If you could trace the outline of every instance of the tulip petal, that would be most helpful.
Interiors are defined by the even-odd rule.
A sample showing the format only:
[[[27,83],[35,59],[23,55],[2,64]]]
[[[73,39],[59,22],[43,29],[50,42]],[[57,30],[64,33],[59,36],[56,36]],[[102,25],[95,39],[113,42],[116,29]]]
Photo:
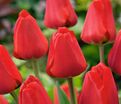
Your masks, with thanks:
[[[5,46],[0,45],[0,83],[2,83],[0,87],[0,94],[3,94],[8,93],[12,91],[18,87],[22,83],[22,79],[20,73],[19,73],[17,68],[13,62],[9,54],[5,48],[3,47]]]
[[[26,103],[33,104],[52,104],[50,99],[47,94],[43,86],[39,80],[33,76],[29,76],[29,77],[23,84],[20,89],[19,100],[19,104],[28,104]]]
[[[119,104],[118,96],[118,92],[116,87],[115,82],[113,78],[113,76],[109,68],[104,65],[103,63],[99,63],[99,64],[93,67],[92,67],[91,71],[88,72],[85,77],[83,86],[79,99],[79,104]]]
[[[115,42],[110,52],[109,51],[108,59],[108,63],[114,72],[120,75],[121,75],[121,57],[120,59],[121,55],[121,47],[120,49],[121,43],[121,30],[120,30],[117,37],[116,38]]]
[[[40,29],[36,22],[36,20],[26,11],[24,10],[20,12],[19,17],[14,28],[14,56],[18,58],[23,59],[38,58],[46,54],[46,53],[48,49],[48,44],[47,40]]]
[[[66,26],[72,26],[76,24],[77,22],[77,18],[76,14],[73,9],[71,5],[70,0],[57,0],[59,1],[55,0],[47,0],[46,3],[46,10],[44,20],[44,24],[48,27],[52,28],[56,28]]]
[[[68,30],[67,28],[59,28],[57,32],[54,34],[53,35],[50,43],[50,47],[48,59],[47,66],[47,73],[52,76],[57,77],[61,77],[59,78],[66,77],[70,77],[78,75],[85,70],[87,65],[86,66],[86,62],[82,52],[75,37],[73,32]]]

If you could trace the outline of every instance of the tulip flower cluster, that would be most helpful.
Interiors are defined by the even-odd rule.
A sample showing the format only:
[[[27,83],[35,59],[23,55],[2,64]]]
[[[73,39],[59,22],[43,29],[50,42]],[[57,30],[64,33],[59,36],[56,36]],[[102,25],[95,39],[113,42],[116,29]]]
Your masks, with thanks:
[[[96,65],[91,68],[87,73],[88,60],[86,61],[82,50],[79,45],[75,35],[74,31],[70,30],[68,27],[74,26],[77,22],[77,16],[70,1],[71,0],[46,0],[46,7],[44,19],[44,24],[49,28],[55,29],[55,31],[52,35],[48,46],[48,41],[38,25],[35,18],[31,14],[25,10],[22,10],[19,14],[18,18],[14,27],[14,34],[13,38],[14,42],[14,48],[13,53],[14,57],[24,60],[29,60],[33,61],[35,76],[31,75],[22,83],[22,76],[19,71],[19,70],[14,63],[11,58],[6,48],[2,45],[0,45],[0,95],[0,104],[9,104],[7,100],[2,95],[9,93],[15,98],[18,98],[18,101],[15,99],[17,104],[61,104],[61,98],[64,94],[64,104],[119,104],[118,94],[118,90],[113,76],[112,71],[121,76],[121,38],[121,30],[116,37],[116,32],[115,23],[113,15],[112,8],[110,0],[93,0],[89,7],[84,24],[80,37],[83,41],[89,44],[93,44],[99,46],[100,50],[100,62]],[[36,66],[36,61],[43,56],[48,55],[47,60],[46,71],[49,76],[53,78],[57,83],[57,78],[63,79],[67,80],[68,83],[63,84],[61,87],[55,86],[53,91],[54,95],[53,101],[49,96],[41,80],[40,72]],[[104,43],[109,43],[114,41],[114,44],[108,56],[108,62],[109,66],[102,61],[104,53]],[[80,93],[73,83],[73,77],[81,74],[85,74],[84,75],[83,85]],[[19,88],[20,86],[20,90],[17,96],[15,96],[14,91],[15,89]]]

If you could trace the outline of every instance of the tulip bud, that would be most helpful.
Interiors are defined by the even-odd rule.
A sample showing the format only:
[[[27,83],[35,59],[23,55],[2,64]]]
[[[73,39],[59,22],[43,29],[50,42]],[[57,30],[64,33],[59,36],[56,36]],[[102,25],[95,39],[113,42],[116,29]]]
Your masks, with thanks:
[[[14,56],[21,59],[28,59],[35,58],[39,58],[47,53],[48,47],[48,42],[46,38],[45,37],[37,24],[35,19],[25,10],[22,10],[19,14],[19,16],[17,20],[16,24],[14,28]]]
[[[10,93],[11,92],[15,89],[21,85],[22,81],[21,75],[20,74],[17,68],[11,59],[10,55],[9,54],[5,48],[4,46],[0,45],[0,84],[1,82],[0,87],[0,94]]]
[[[44,20],[44,23],[47,27],[52,28],[56,28],[65,26],[69,27],[75,25],[77,22],[77,17],[76,13],[75,13],[73,8],[70,2],[70,0],[47,0],[46,3],[46,8]]]
[[[47,93],[44,88],[42,84],[38,79],[33,76],[29,76],[29,77],[22,85],[20,89],[19,100],[19,104],[52,104],[52,103],[48,95],[47,94]]]
[[[111,42],[115,40],[116,32],[114,19],[111,5],[110,0],[94,0],[91,4],[88,10],[84,24],[84,25],[81,36],[82,40],[87,43],[101,44],[108,41],[109,42]]]
[[[79,98],[79,104],[119,104],[118,98],[118,94],[116,86],[111,72],[109,68],[102,63],[99,63],[99,64],[93,67],[92,67],[91,71],[87,72],[86,77],[85,75],[84,83],[82,89],[81,94]]]
[[[120,30],[117,37],[116,38],[115,42],[108,56],[108,61],[109,65],[115,73],[119,74],[120,76],[121,74],[121,30]]]
[[[1,95],[0,96],[0,104],[9,104],[7,100]]]
[[[49,52],[47,66],[47,72],[50,76],[63,78],[72,77],[78,75],[83,72],[86,68],[86,62],[82,52],[78,43],[74,35],[73,31],[68,30],[67,28],[63,27],[64,28],[59,28],[57,32],[54,34],[53,35],[50,43],[50,47]]]
[[[62,91],[63,90],[66,95],[69,101],[70,99],[70,94],[69,87],[67,83],[66,83],[62,85],[61,86]],[[54,104],[60,104],[59,101],[60,103],[59,99],[57,87],[55,87],[54,90]],[[78,96],[78,92],[76,88],[75,89],[76,96]]]

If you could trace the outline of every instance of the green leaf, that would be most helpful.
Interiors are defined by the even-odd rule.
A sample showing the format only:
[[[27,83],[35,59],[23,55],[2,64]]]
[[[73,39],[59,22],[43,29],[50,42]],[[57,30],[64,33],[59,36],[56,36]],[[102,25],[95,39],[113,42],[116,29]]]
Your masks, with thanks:
[[[74,84],[75,87],[79,90],[81,90],[83,81],[82,76],[83,74],[80,75],[73,78]]]
[[[66,95],[65,94],[61,89],[58,83],[56,83],[57,87],[58,93],[60,104],[70,104],[68,100]]]
[[[42,82],[44,87],[48,93],[49,96],[52,100],[54,98],[53,94],[54,82],[52,78],[50,77],[45,73],[40,72],[42,73],[40,74],[41,76],[41,82]]]
[[[18,59],[14,57],[12,57],[13,62],[17,65],[15,66],[20,66],[26,63],[26,61]]]

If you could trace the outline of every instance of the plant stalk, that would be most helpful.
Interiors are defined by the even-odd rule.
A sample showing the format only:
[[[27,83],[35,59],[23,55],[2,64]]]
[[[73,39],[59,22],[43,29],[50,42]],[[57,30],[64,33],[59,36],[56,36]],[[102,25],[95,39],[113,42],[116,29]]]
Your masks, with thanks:
[[[39,73],[38,64],[36,59],[32,59],[32,65],[34,72],[35,76],[40,79]]]
[[[100,43],[99,48],[100,60],[100,62],[104,63],[104,46],[105,45],[101,44]]]
[[[73,79],[72,78],[68,78],[67,80],[68,82],[70,93],[70,98],[71,96],[70,103],[73,104],[77,104],[76,96],[75,95],[73,83]]]
[[[18,98],[15,92],[14,91],[9,94],[13,97],[15,104],[18,104]]]

